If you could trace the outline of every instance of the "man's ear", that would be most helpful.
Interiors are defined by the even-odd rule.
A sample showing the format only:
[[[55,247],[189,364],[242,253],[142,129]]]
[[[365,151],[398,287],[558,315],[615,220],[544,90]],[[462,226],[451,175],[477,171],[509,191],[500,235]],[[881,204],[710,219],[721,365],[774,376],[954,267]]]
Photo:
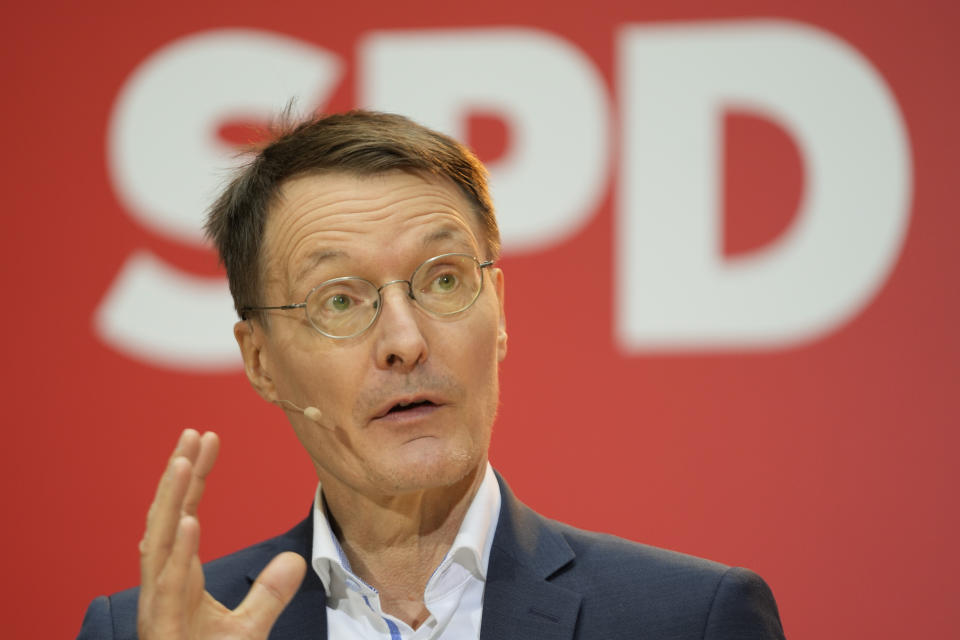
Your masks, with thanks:
[[[505,312],[505,286],[504,275],[501,269],[497,268],[492,270],[492,274],[499,303],[499,319],[497,345],[498,353],[498,359],[501,363],[505,358],[507,353],[507,338]]]
[[[276,390],[275,385],[270,375],[265,340],[265,331],[262,325],[254,320],[241,320],[234,324],[234,334],[240,348],[246,374],[251,384],[261,397],[271,403],[276,402]]]

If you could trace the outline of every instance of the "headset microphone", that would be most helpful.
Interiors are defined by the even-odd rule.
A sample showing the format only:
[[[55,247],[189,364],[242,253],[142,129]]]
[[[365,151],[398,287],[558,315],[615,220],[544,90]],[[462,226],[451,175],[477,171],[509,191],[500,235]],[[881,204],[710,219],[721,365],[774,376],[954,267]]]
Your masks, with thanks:
[[[281,399],[278,399],[273,402],[277,404],[285,404],[302,413],[308,419],[319,425],[324,426],[320,421],[323,413],[316,407],[312,406],[307,406],[306,408],[302,408],[290,401]]]

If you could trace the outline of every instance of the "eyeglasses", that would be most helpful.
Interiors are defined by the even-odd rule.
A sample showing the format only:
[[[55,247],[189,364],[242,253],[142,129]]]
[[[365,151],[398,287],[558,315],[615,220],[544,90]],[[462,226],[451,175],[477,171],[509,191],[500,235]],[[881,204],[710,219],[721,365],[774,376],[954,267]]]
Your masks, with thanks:
[[[454,316],[470,308],[478,298],[483,286],[482,270],[492,265],[493,261],[480,262],[469,254],[447,253],[428,259],[415,269],[409,280],[392,280],[378,287],[366,279],[350,276],[327,280],[311,290],[303,302],[278,306],[244,307],[239,312],[245,320],[250,311],[304,309],[309,322],[316,331],[330,338],[341,339],[355,337],[370,328],[378,318],[382,305],[382,289],[401,282],[407,285],[409,297],[427,312],[440,317]]]

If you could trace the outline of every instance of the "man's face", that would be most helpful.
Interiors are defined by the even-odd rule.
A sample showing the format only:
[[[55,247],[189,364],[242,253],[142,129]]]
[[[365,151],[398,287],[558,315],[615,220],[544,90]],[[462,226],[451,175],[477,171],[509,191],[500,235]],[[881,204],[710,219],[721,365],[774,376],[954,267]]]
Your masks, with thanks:
[[[485,463],[498,397],[498,364],[506,354],[502,273],[497,269],[484,269],[484,286],[474,306],[457,315],[443,319],[430,315],[409,298],[406,284],[394,284],[382,289],[382,307],[376,323],[360,336],[335,341],[313,330],[302,310],[270,311],[268,330],[256,322],[238,322],[236,330],[250,379],[265,398],[318,407],[323,414],[318,425],[297,412],[287,411],[295,430],[310,455],[324,484],[335,482],[372,496],[452,485]],[[286,182],[270,212],[264,240],[265,300],[269,306],[303,301],[310,289],[329,279],[355,275],[378,285],[408,278],[424,260],[444,253],[464,253],[485,260],[483,239],[470,204],[450,181],[397,171],[364,178],[343,173],[300,177]]]

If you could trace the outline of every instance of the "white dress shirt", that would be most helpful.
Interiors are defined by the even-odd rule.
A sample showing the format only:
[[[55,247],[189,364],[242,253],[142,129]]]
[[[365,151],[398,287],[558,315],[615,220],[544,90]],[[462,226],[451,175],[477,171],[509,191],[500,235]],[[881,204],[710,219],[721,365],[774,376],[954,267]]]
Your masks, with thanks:
[[[355,575],[326,517],[319,483],[316,491],[313,512],[314,526],[312,565],[322,582],[327,595],[328,639],[353,638],[387,640],[443,640],[479,638],[484,589],[490,552],[500,512],[501,497],[498,483],[489,462],[480,486],[469,507],[453,544],[428,581],[424,594],[424,604],[431,615],[415,630],[401,620],[382,611],[378,591]]]

